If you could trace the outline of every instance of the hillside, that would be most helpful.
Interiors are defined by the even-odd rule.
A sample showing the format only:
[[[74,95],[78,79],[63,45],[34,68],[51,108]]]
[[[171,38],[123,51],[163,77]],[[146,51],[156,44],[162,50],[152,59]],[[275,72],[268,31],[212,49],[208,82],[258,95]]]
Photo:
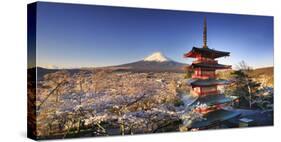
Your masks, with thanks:
[[[249,76],[253,78],[254,80],[259,82],[264,86],[266,86],[273,87],[274,83],[274,67],[265,67],[263,68],[258,68],[254,69],[249,72]],[[218,71],[217,74],[218,72],[218,77],[224,79],[230,79],[231,77],[231,72],[233,72],[233,70],[224,70],[222,71]]]
[[[252,70],[249,75],[255,79],[253,80],[255,80],[261,83],[262,85],[267,86],[273,87],[274,83],[274,67],[266,67],[264,68],[260,68]]]

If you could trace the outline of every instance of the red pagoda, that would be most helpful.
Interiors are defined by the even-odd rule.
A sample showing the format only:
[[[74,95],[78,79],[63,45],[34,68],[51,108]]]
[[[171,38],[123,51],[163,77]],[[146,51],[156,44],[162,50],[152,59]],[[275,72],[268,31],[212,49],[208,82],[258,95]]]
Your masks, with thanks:
[[[201,113],[205,119],[198,121],[194,122],[191,127],[194,128],[203,129],[216,127],[220,127],[225,121],[240,115],[239,113],[227,110],[226,111],[226,107],[230,105],[236,98],[226,97],[218,88],[219,85],[225,85],[229,83],[229,81],[221,79],[216,79],[216,70],[227,69],[231,69],[231,65],[225,65],[219,64],[216,58],[225,57],[231,54],[227,52],[210,49],[207,45],[207,27],[206,18],[204,18],[203,44],[203,48],[193,47],[191,51],[185,54],[184,53],[184,57],[189,58],[196,58],[189,67],[189,70],[192,70],[194,72],[192,76],[188,81],[188,85],[192,86],[190,94],[198,98],[193,104],[193,106],[196,106],[194,111]]]

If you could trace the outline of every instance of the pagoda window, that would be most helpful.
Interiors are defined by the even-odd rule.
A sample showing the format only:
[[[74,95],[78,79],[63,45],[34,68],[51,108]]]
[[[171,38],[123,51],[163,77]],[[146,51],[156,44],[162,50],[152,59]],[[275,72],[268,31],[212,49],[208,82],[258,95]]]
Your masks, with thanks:
[[[194,87],[193,89],[193,93],[198,94],[202,93],[201,92],[201,88],[199,87]]]
[[[215,71],[203,71],[205,70],[201,71],[201,75],[206,76],[215,76]]]
[[[196,69],[195,70],[195,75],[194,73],[195,76],[193,77],[198,78],[206,79],[209,78],[214,78],[215,76],[215,71],[213,70],[207,70],[199,68],[198,68]]]
[[[217,60],[215,60],[211,58],[201,57],[197,57],[195,61],[193,62],[196,63],[202,63],[202,62],[206,63],[210,63],[215,64],[213,63],[218,63]]]
[[[198,75],[196,76],[201,75],[201,71],[198,67],[196,70],[195,68],[195,75]]]
[[[213,92],[217,91],[217,86],[213,86],[209,87],[202,87],[201,89],[202,93],[209,92]]]

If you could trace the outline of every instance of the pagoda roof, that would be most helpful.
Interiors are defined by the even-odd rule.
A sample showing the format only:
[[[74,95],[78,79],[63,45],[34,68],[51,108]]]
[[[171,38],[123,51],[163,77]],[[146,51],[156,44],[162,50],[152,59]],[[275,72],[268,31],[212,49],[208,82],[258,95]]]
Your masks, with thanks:
[[[200,129],[204,128],[208,128],[208,126],[215,125],[218,123],[234,118],[240,116],[238,115],[242,115],[238,112],[225,110],[223,109],[219,109],[221,110],[218,110],[211,112],[208,113],[203,116],[204,119],[195,121],[191,124],[191,128],[198,128]]]
[[[205,104],[209,106],[215,105],[228,103],[234,100],[235,98],[226,97],[224,94],[208,94],[210,95],[199,96],[197,100],[193,102],[193,104],[192,105]]]
[[[227,80],[221,79],[189,79],[187,82],[188,85],[197,86],[206,86],[217,85],[222,85],[231,83]]]
[[[196,58],[199,55],[203,57],[212,58],[217,58],[227,56],[231,55],[230,54],[230,52],[219,51],[217,50],[212,49],[205,47],[207,48],[203,48],[193,47],[191,51],[185,54],[184,53],[184,57]]]
[[[202,68],[207,68],[222,69],[229,69],[233,66],[229,65],[215,64],[201,63],[192,63],[190,66],[193,68],[201,67]]]

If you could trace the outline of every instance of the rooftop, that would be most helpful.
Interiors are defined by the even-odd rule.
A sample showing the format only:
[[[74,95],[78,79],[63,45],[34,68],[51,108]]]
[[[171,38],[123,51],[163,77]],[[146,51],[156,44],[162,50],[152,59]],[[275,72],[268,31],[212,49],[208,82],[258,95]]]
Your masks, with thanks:
[[[230,54],[230,52],[228,52],[220,51],[208,48],[203,48],[193,47],[191,51],[185,54],[184,53],[184,57],[196,58],[199,55],[203,57],[212,58],[217,58],[227,56],[231,55]]]

